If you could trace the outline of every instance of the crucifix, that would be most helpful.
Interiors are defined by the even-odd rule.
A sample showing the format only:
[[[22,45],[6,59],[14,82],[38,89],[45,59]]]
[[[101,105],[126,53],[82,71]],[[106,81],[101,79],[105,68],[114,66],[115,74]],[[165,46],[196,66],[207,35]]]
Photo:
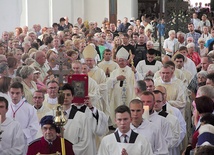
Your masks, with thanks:
[[[63,64],[71,63],[71,60],[66,57],[61,47],[58,51],[59,51],[58,54],[58,56],[56,60],[52,59],[54,60],[50,60],[53,62],[55,61],[57,62],[55,63],[59,65],[59,70],[54,70],[50,69],[48,72],[49,76],[50,75],[54,74],[53,75],[58,77],[59,85],[61,88],[63,85],[63,78],[64,76],[73,74],[73,73],[72,69],[63,69]]]

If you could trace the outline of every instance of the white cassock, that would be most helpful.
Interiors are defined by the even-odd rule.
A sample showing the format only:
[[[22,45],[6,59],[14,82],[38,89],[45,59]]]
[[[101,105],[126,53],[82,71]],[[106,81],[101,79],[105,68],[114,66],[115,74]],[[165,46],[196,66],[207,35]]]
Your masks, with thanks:
[[[96,155],[97,151],[96,145],[96,141],[95,136],[102,136],[108,132],[108,117],[101,111],[94,107],[93,114],[92,112],[88,107],[84,106],[81,107],[87,107],[83,109],[85,109],[85,113],[77,111],[71,106],[72,107],[67,110],[66,111],[67,115],[65,116],[69,119],[68,124],[65,125],[65,130],[64,137],[68,140],[74,144],[73,148],[75,155]]]
[[[157,71],[161,69],[162,65],[163,64],[159,61],[156,61],[156,60],[151,63],[146,61],[147,60],[142,60],[140,61],[139,61],[136,67],[136,70],[143,76],[141,77],[146,77],[146,74],[150,71],[151,71],[155,74]]]
[[[139,127],[135,127],[131,124],[130,126],[133,131],[139,134],[144,137],[150,142],[152,150],[154,155],[159,155],[159,154],[163,155],[167,155],[169,154],[168,147],[167,147],[165,139],[161,133],[160,128],[157,128],[153,123],[148,121],[149,120],[144,119],[140,126]]]
[[[106,136],[102,139],[101,144],[98,151],[98,155],[120,155],[122,151],[123,148],[125,148],[128,155],[153,155],[152,150],[150,144],[145,138],[138,134],[132,131],[130,138],[129,143],[121,143],[118,131],[116,131],[116,132]]]
[[[191,73],[193,76],[197,74],[197,70],[195,64],[190,58],[186,57],[185,58],[184,65],[184,69],[188,70],[190,73],[191,71]]]
[[[178,121],[176,117],[171,114],[166,112],[162,110],[163,111],[159,112],[159,115],[164,117],[170,124],[170,125],[172,132],[171,148],[169,148],[169,154],[172,155],[179,155],[180,153],[179,146],[180,142],[179,144],[180,136],[180,126]]]
[[[106,115],[110,115],[110,111],[108,95],[107,87],[106,82],[106,76],[104,71],[100,68],[96,66],[88,72],[88,76],[97,82],[99,88],[100,100],[98,101],[97,108],[104,112]]]
[[[167,119],[161,116],[159,116],[157,112],[152,112],[154,113],[150,114],[148,120],[156,125],[157,128],[159,128],[162,134],[165,139],[166,143],[168,147],[169,148],[173,147],[171,146],[171,142],[173,137],[172,131],[170,125],[170,123],[166,120]]]
[[[186,130],[186,123],[183,116],[182,115],[179,109],[172,106],[167,102],[166,103],[163,107],[163,109],[165,108],[167,112],[175,116],[176,116],[177,120],[178,119],[180,126],[180,139],[178,143],[181,143],[185,136],[187,131]]]
[[[24,153],[28,152],[27,151],[27,146],[31,141],[35,140],[37,133],[39,129],[38,117],[37,116],[35,108],[27,102],[25,98],[22,99],[18,102],[20,103],[15,104],[11,102],[8,107],[8,112],[6,113],[6,117],[13,119],[19,122],[22,128],[23,134],[24,132],[25,146]]]
[[[109,79],[107,80],[107,84],[109,93],[110,105],[110,110],[111,120],[116,120],[114,119],[115,117],[114,110],[120,105],[124,104],[128,106],[129,106],[130,101],[136,97],[134,90],[134,87],[135,81],[143,79],[142,78],[142,77],[137,71],[136,75],[129,66],[125,66],[127,67],[115,69],[111,74]],[[123,85],[124,86],[120,87],[120,81],[117,81],[117,76],[120,76],[118,75],[123,75],[127,78],[123,81]]]
[[[1,130],[3,130],[3,134],[2,132],[1,137],[2,138],[0,144],[0,154],[3,155],[24,155],[24,149],[26,145],[24,138],[24,135],[22,129],[20,125],[17,121],[15,121],[10,118],[6,118],[6,119],[1,125]]]
[[[167,101],[173,106],[179,109],[184,117],[185,119],[185,109],[187,96],[187,89],[182,81],[178,79],[174,80],[170,82],[163,82],[160,76],[159,78],[155,79],[154,84],[156,86],[160,85],[165,87],[167,91]]]
[[[9,105],[8,110],[8,111],[6,114],[6,116],[17,121],[21,124],[22,130],[23,130],[26,144],[28,144],[35,139],[35,137],[39,129],[39,127],[38,118],[36,113],[36,109],[25,100],[25,98],[22,98],[19,103],[15,104],[11,102]]]

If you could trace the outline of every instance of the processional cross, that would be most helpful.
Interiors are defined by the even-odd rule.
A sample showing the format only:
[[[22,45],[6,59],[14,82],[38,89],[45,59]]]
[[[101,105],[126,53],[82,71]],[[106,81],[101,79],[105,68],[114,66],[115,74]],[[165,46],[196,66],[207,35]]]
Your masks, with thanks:
[[[56,64],[60,65],[59,66],[59,70],[54,70],[50,69],[48,72],[49,75],[53,75],[52,74],[56,76],[58,76],[59,86],[62,87],[63,85],[63,76],[68,75],[69,75],[73,74],[73,70],[72,69],[68,69],[64,70],[63,68],[63,64],[71,63],[71,60],[66,57],[63,50],[62,49],[61,47],[58,51],[58,56],[56,60],[55,60],[54,59],[50,61],[54,62],[56,61]]]

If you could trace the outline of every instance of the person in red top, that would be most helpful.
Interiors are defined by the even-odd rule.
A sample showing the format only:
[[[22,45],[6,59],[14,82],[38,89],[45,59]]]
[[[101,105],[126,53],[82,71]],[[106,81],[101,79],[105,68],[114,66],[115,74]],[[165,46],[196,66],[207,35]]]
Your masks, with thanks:
[[[199,64],[201,63],[201,59],[199,54],[196,52],[195,51],[195,44],[193,43],[188,43],[187,46],[188,52],[187,57],[191,59],[195,64],[198,69],[200,66]]]
[[[40,122],[42,131],[43,137],[39,138],[32,142],[30,144],[28,147],[27,155],[35,155],[38,153],[43,154],[47,154],[58,153],[62,154],[61,145],[61,140],[59,136],[56,134],[60,132],[60,130],[54,123],[54,117],[49,115],[47,115],[42,118]],[[65,138],[65,147],[66,155],[74,155],[73,149],[72,146],[73,144],[67,140]]]

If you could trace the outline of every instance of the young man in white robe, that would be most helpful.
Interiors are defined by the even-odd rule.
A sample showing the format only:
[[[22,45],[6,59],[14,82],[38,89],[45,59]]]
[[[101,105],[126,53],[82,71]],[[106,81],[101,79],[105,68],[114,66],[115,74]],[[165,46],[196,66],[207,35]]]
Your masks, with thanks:
[[[191,59],[187,57],[188,52],[187,47],[183,46],[182,46],[178,49],[178,53],[182,53],[180,54],[184,55],[185,59],[184,64],[184,69],[189,70],[187,71],[191,72],[192,76],[195,76],[197,74],[197,70],[195,64]]]
[[[20,124],[16,121],[10,118],[6,117],[6,113],[8,110],[9,103],[8,102],[6,98],[2,97],[0,97],[0,105],[1,123],[0,121],[1,126],[0,130],[3,131],[1,135],[0,134],[1,139],[0,146],[0,154],[3,155],[15,154],[18,155],[24,155],[24,148],[26,145],[23,132]]]
[[[136,67],[136,69],[144,78],[146,77],[150,77],[152,78],[157,71],[162,67],[162,63],[159,61],[155,60],[156,53],[155,53],[156,51],[154,49],[150,49],[147,51],[146,58],[145,60],[141,60],[140,63],[139,61]]]
[[[185,69],[184,66],[185,57],[181,54],[175,54],[177,55],[173,56],[173,58],[175,65],[176,68],[182,71],[187,81],[186,80],[187,87],[189,85],[193,77],[192,73]]]
[[[145,113],[149,113],[149,116],[146,117],[149,117],[145,119],[147,119],[151,122],[155,124],[157,128],[159,128],[161,132],[161,133],[165,139],[165,141],[167,145],[168,149],[172,148],[172,137],[173,139],[172,131],[170,125],[170,123],[163,117],[157,114],[159,113],[155,112],[153,108],[154,108],[155,100],[153,93],[149,91],[144,91],[140,97],[141,101],[142,101],[144,106],[148,106],[149,108],[144,111],[144,115]],[[145,115],[142,117],[145,118]]]
[[[169,154],[168,147],[167,147],[165,139],[161,133],[161,132],[159,128],[156,128],[155,124],[154,124],[146,119],[143,119],[142,116],[144,112],[143,105],[142,101],[138,99],[134,99],[130,102],[129,107],[131,112],[132,122],[130,126],[133,131],[143,136],[150,142],[152,150],[154,155],[167,155]]]
[[[155,98],[155,102],[154,109],[159,115],[164,117],[170,124],[171,130],[172,128],[172,133],[173,137],[171,142],[172,146],[169,150],[169,154],[172,155],[179,155],[180,153],[179,147],[180,137],[180,126],[179,122],[177,118],[171,114],[166,112],[167,111],[162,110],[163,104],[163,95],[161,91],[157,90],[153,91],[153,93]]]
[[[66,84],[62,87],[62,91],[65,95],[65,97],[63,107],[66,115],[65,115],[68,119],[72,119],[77,122],[75,123],[70,123],[70,126],[68,126],[67,130],[65,126],[65,138],[66,138],[71,141],[74,145],[73,144],[74,153],[79,155],[84,154],[91,154],[95,155],[97,153],[96,142],[95,136],[102,136],[108,132],[108,118],[104,113],[93,106],[90,100],[90,98],[83,103],[72,103],[73,98],[74,94],[74,89],[70,84]],[[78,125],[76,126],[81,125],[80,129],[83,130],[81,139],[80,143],[74,143],[71,137],[74,133],[70,129],[70,127]],[[80,135],[76,135],[74,136],[78,136]]]
[[[113,133],[104,137],[101,142],[101,144],[98,151],[98,155],[114,155],[112,154],[119,155],[151,155],[153,154],[150,143],[143,137],[137,133],[132,130],[131,131],[130,124],[132,119],[131,118],[131,113],[129,108],[125,105],[121,105],[115,109],[115,122],[117,125],[117,130]]]
[[[13,82],[15,83],[12,83],[9,89],[9,93],[11,97],[12,101],[8,109],[6,116],[17,121],[21,124],[22,130],[24,132],[25,144],[26,146],[25,151],[27,151],[27,144],[34,140],[39,129],[39,125],[38,118],[36,112],[36,111],[33,107],[33,106],[28,103],[25,98],[22,98],[24,94],[23,90],[23,86],[22,84],[18,82]]]
[[[107,49],[105,49],[104,52],[104,58],[98,65],[99,69],[100,68],[105,72],[106,76],[106,77],[110,77],[110,74],[111,72],[119,67],[117,63],[112,60],[111,61],[112,55],[112,54],[111,50]]]
[[[162,107],[162,110],[167,112],[173,115],[178,119],[180,126],[180,139],[178,143],[180,143],[180,150],[183,150],[182,146],[187,146],[187,139],[186,135],[187,131],[186,127],[186,123],[183,116],[182,115],[179,109],[174,107],[169,104],[171,103],[168,103],[166,97],[167,99],[167,92],[165,87],[160,85],[155,87],[155,90],[158,90],[162,92],[163,94],[163,103],[164,103]]]
[[[110,109],[111,119],[112,121],[115,120],[115,116],[114,111],[119,105],[123,104],[128,106],[131,100],[136,97],[134,90],[135,82],[142,79],[142,77],[136,70],[134,66],[130,67],[128,66],[129,54],[127,50],[125,48],[121,47],[117,53],[116,57],[119,65],[119,68],[114,70],[111,74],[110,77],[107,82],[109,94],[110,104]]]

